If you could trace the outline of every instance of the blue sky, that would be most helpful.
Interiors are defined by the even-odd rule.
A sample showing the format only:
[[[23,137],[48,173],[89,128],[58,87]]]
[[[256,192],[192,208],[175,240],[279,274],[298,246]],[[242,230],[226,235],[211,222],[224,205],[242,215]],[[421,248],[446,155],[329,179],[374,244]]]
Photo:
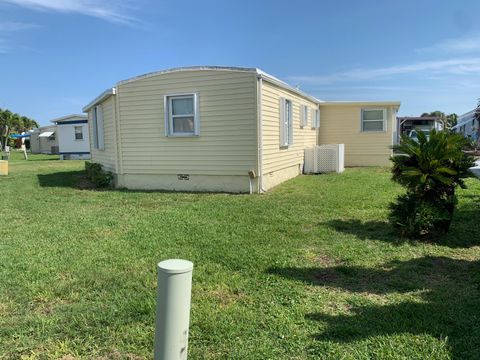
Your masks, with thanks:
[[[198,65],[224,65],[258,67],[323,100],[402,100],[401,115],[418,115],[423,112],[439,110],[461,114],[473,108],[480,93],[480,24],[476,18],[480,12],[480,2],[476,0],[402,0],[272,1],[233,1],[117,0],[0,0],[0,106],[36,119],[43,124],[56,117],[71,113],[80,113],[82,107],[100,93],[120,80],[145,73],[172,67]]]

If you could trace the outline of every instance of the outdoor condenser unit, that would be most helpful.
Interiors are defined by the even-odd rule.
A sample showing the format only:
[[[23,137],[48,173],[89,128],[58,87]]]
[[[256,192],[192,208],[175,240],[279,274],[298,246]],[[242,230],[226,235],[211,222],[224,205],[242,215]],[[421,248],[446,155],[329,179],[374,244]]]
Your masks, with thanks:
[[[340,173],[344,171],[344,144],[329,144],[327,145],[321,145],[313,147],[314,148],[305,149],[304,173],[324,173],[333,172]]]

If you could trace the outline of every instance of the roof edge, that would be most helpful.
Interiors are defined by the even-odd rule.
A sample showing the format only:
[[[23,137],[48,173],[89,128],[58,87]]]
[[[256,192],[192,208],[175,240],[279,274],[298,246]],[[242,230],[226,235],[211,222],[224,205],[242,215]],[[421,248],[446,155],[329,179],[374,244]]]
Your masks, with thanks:
[[[107,89],[89,103],[84,107],[83,106],[82,110],[84,113],[88,112],[91,108],[103,101],[111,96],[116,95],[116,89],[115,87]]]
[[[351,106],[359,105],[372,106],[396,106],[400,107],[401,103],[401,101],[325,101],[320,103],[320,105],[325,106],[336,106],[340,105]]]
[[[83,114],[69,114],[71,115],[66,115],[61,117],[50,120],[51,123],[54,123],[63,121],[67,120],[71,118],[78,118],[85,119],[89,118],[85,115]]]
[[[136,76],[117,82],[117,85],[122,85],[139,80],[148,78],[159,75],[177,72],[184,72],[204,70],[221,71],[227,71],[246,72],[257,73],[257,68],[244,67],[226,66],[189,66],[185,67],[176,67],[158,71],[151,72],[144,74]]]

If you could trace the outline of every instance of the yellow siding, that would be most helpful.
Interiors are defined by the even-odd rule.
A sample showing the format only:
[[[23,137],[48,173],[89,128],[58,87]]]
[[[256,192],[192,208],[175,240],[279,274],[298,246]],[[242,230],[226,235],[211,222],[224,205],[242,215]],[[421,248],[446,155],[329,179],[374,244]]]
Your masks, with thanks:
[[[104,132],[105,140],[104,145],[104,150],[95,149],[93,145],[94,141],[93,132],[93,117],[92,119],[93,109],[90,110],[88,114],[89,120],[88,124],[89,128],[90,147],[91,159],[92,162],[101,164],[105,170],[116,172],[116,166],[115,121],[115,96],[110,97],[100,104],[102,106],[104,126]]]
[[[390,106],[363,106],[359,105],[336,105],[320,106],[321,110],[321,124],[318,137],[318,143],[321,144],[345,143],[345,166],[389,166],[389,158],[392,153],[391,149],[393,136],[392,132],[395,122],[395,110]],[[370,107],[373,108],[383,108],[387,109],[387,128],[385,132],[361,132],[361,109]]]
[[[262,148],[262,171],[264,178],[264,188],[267,189],[281,182],[297,175],[301,173],[304,160],[304,149],[312,147],[316,145],[316,129],[312,129],[312,110],[317,108],[316,104],[294,93],[263,80],[261,102]],[[293,105],[293,144],[286,148],[280,147],[280,99],[281,97],[291,100]],[[302,129],[300,125],[301,105],[306,105],[309,110],[308,125]]]
[[[256,116],[255,75],[250,73],[223,71],[207,71],[203,70],[162,74],[120,84],[117,88],[117,96],[120,128],[119,132],[121,147],[123,174],[149,174],[248,175],[248,170],[255,170],[257,160],[256,151],[257,143]],[[199,93],[200,136],[196,137],[165,137],[164,95],[176,93]],[[244,180],[248,185],[248,177]]]

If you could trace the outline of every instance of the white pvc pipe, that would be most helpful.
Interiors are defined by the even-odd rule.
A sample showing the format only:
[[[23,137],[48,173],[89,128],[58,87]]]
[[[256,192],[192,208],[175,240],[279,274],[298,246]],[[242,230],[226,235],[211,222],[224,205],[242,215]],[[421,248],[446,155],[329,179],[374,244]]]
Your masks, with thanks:
[[[156,322],[154,360],[160,360],[187,359],[189,324],[193,263],[187,260],[173,259],[158,262],[158,281]]]

